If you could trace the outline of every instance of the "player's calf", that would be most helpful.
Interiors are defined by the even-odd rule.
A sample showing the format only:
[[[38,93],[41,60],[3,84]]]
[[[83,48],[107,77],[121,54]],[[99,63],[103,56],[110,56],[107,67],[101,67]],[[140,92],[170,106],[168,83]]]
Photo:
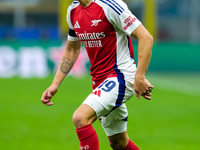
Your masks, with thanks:
[[[116,134],[112,136],[108,136],[109,143],[113,150],[124,150],[124,148],[128,145],[129,139],[127,133],[128,132],[124,132],[122,133]]]
[[[109,143],[113,150],[124,150],[125,146],[126,147],[125,143],[120,142],[116,143],[113,143],[111,142]]]

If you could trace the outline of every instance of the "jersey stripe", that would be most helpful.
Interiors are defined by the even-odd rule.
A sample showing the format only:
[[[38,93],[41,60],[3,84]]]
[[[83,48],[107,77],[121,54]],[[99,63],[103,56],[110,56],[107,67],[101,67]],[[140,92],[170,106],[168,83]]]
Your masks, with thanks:
[[[117,57],[116,55],[114,69],[117,74],[117,78],[119,83],[120,83],[119,86],[118,97],[116,102],[115,107],[118,107],[122,104],[125,94],[126,85],[125,84],[124,74],[118,69],[117,61]],[[113,109],[115,109],[114,107]]]
[[[119,15],[122,15],[120,14],[124,11],[122,10],[114,4],[109,0],[99,0],[104,3],[110,7]]]
[[[123,7],[121,10],[121,6],[120,8],[118,3],[117,3],[113,0],[106,0],[110,3],[117,9],[122,13],[124,11]],[[114,5],[117,4],[118,6]],[[112,1],[113,1],[113,2],[112,3]]]
[[[110,0],[113,1],[117,6],[118,4],[118,7],[122,9],[123,12],[124,10],[124,8],[120,6],[121,5],[114,0]]]
[[[73,3],[74,4],[76,4],[80,2],[78,0],[74,0]]]
[[[128,115],[126,118],[122,119],[124,121],[128,121]]]
[[[114,106],[111,111],[107,114],[106,113],[105,117],[108,115],[114,110],[120,106],[121,106],[122,103],[125,95],[126,87],[124,76],[124,74],[118,69],[117,60],[117,55],[115,59],[114,69],[117,74],[117,77],[119,84],[118,96],[115,104],[115,108]]]
[[[130,45],[131,44],[130,41],[131,43],[130,38],[127,34],[128,46],[128,47],[130,54],[130,56],[133,60],[134,58],[134,56],[132,56]]]
[[[117,102],[116,100],[115,106],[118,107],[122,104],[125,94],[125,88],[126,90],[125,82],[124,78],[119,77],[122,75],[117,75],[118,82],[120,83],[119,88]]]

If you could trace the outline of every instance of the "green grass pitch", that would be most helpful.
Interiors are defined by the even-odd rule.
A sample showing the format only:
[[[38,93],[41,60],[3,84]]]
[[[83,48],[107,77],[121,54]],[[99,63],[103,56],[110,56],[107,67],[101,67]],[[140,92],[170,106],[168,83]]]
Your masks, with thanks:
[[[58,149],[63,150],[79,150],[79,142],[72,121],[72,115],[75,110],[87,96],[91,91],[91,84],[90,77],[86,77],[82,79],[77,79],[70,77],[66,78],[60,87],[59,91],[53,99],[54,105],[49,107],[43,105],[40,101],[42,93],[50,84],[53,78],[52,76],[45,79],[22,79],[18,78],[6,79],[0,79],[0,149],[5,150],[54,150]],[[200,78],[199,74],[189,74],[157,73],[148,73],[147,77],[154,86],[153,95],[151,101],[144,100],[144,98],[138,101],[135,96],[126,103],[129,111],[128,132],[131,139],[143,150],[200,150]],[[108,144],[106,136],[98,120],[94,124],[94,126],[100,139],[100,150],[111,150]]]

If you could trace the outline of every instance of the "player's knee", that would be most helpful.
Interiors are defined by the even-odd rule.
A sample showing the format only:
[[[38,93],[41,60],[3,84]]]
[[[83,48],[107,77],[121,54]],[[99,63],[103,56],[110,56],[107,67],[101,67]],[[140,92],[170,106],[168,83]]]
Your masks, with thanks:
[[[84,126],[87,125],[87,120],[83,114],[74,112],[72,119],[74,124],[76,128],[79,128]]]
[[[126,147],[126,143],[122,141],[109,141],[109,143],[113,150],[122,150]]]

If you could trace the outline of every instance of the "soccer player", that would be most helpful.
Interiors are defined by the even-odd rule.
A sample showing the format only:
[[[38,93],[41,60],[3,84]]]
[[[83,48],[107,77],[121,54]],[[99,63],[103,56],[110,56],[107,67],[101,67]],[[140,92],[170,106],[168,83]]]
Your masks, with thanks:
[[[80,106],[74,113],[73,120],[80,143],[81,150],[99,150],[99,141],[95,130],[92,125],[95,120],[99,119],[107,135],[111,147],[115,150],[140,150],[129,138],[127,132],[127,124],[128,114],[125,102],[131,98],[135,94],[139,100],[141,95],[146,99],[150,100],[153,87],[145,77],[145,74],[148,68],[151,56],[153,42],[153,38],[141,23],[129,10],[126,4],[121,0],[74,0],[67,10],[67,21],[69,26],[69,30],[67,44],[58,68],[57,72],[51,85],[43,94],[41,100],[47,106],[54,104],[50,101],[57,91],[61,83],[69,72],[79,55],[82,41],[87,51],[91,65],[90,71],[91,71],[93,90]],[[139,44],[138,49],[138,65],[136,71],[136,65],[134,59],[133,49],[130,36],[131,36],[137,39]]]

